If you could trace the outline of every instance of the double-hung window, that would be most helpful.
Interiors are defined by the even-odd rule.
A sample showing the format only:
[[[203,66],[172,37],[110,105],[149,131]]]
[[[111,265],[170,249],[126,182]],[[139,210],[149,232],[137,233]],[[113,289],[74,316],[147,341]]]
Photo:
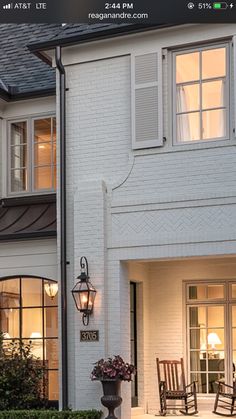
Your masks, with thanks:
[[[8,186],[9,194],[30,193],[37,193],[54,191],[56,187],[56,121],[54,116],[41,118],[28,118],[24,120],[13,121],[9,122],[9,151],[8,170],[9,168]]]
[[[174,53],[173,78],[174,83],[173,102],[174,126],[173,134],[174,142],[178,144],[189,142],[225,139],[229,138],[229,49],[227,43],[222,45],[206,46],[189,50],[179,51]]]

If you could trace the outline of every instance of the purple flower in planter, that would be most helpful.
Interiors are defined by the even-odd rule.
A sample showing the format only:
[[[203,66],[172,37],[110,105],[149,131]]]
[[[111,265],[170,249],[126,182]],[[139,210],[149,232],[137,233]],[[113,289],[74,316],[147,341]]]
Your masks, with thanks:
[[[118,355],[114,356],[115,357],[110,357],[106,360],[102,359],[96,362],[91,374],[91,380],[102,380],[117,379],[127,381],[132,381],[132,375],[136,373],[136,369],[134,365],[127,363]]]

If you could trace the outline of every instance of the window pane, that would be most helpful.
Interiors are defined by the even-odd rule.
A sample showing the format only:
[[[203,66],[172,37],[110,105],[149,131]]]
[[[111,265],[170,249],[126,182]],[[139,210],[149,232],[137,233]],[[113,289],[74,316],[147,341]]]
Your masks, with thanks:
[[[232,332],[233,334],[233,349],[236,350],[236,329],[234,328]]]
[[[204,79],[216,77],[224,77],[226,74],[226,51],[225,46],[224,48],[220,48],[207,50],[202,52],[202,78]]]
[[[235,327],[236,327],[236,306],[232,306],[232,326]],[[235,348],[236,350],[236,345]]]
[[[224,307],[220,306],[216,306],[212,307],[208,307],[208,327],[224,327]]]
[[[44,119],[34,120],[34,138],[35,142],[46,142],[51,141],[51,118],[48,118]]]
[[[212,358],[214,359],[209,358],[208,361],[208,370],[211,371],[217,371],[221,373],[220,375],[224,372],[225,366],[224,356],[224,352],[221,352],[217,354],[218,356],[218,358]]]
[[[4,334],[4,338],[7,339],[15,338],[19,338],[19,310],[17,309],[1,309],[0,312],[0,329]]]
[[[192,85],[188,85],[182,86],[184,85],[177,86],[177,94],[176,98],[177,108],[177,112],[179,113],[183,112],[187,112],[195,110],[199,110],[200,106],[199,99],[199,84],[194,84]]]
[[[176,82],[179,83],[190,81],[199,80],[199,52],[193,52],[195,53],[191,53],[179,55],[176,56]]]
[[[53,141],[56,141],[56,118],[54,117],[52,118],[53,130]]]
[[[40,337],[36,337],[41,335],[38,333],[34,333],[34,335],[30,338],[31,350],[33,356],[35,357],[43,360],[43,339],[40,339]],[[29,343],[29,341],[25,342],[28,343]]]
[[[190,307],[190,327],[206,327],[206,307]]]
[[[11,123],[11,145],[17,145],[26,144],[27,142],[27,122],[25,121],[23,122],[19,122]]]
[[[36,190],[43,189],[51,189],[52,187],[52,171],[51,167],[38,167],[40,168],[35,168],[34,172],[35,180],[35,188]]]
[[[50,369],[57,369],[58,367],[58,339],[46,339],[45,342],[45,351],[46,367]]]
[[[56,164],[56,144],[54,141],[53,146],[53,164]]]
[[[13,308],[15,307],[19,307],[20,301],[20,288],[19,290],[20,285],[19,278],[16,278],[12,279],[0,281],[0,308],[5,308],[9,307]]]
[[[189,286],[189,299],[194,300],[194,299],[199,300],[205,300],[206,298],[206,285],[195,285],[193,286]]]
[[[56,189],[57,182],[56,173],[56,166],[54,166],[53,169],[53,189]]]
[[[224,286],[222,285],[217,285],[213,284],[215,285],[208,285],[207,288],[208,299],[223,299],[224,297]]]
[[[225,80],[216,80],[218,81],[208,82],[204,82],[202,85],[202,108],[204,109],[211,108],[224,107],[225,105]]]
[[[234,300],[236,297],[236,284],[232,284],[231,287],[231,296]]]
[[[51,308],[46,308],[44,312],[45,320],[44,318],[45,324],[45,337],[57,337],[58,335],[58,312],[56,307],[49,307]]]
[[[199,140],[200,138],[200,116],[199,111],[195,113],[177,115],[177,140],[178,142],[191,141]]]
[[[35,166],[50,165],[52,164],[52,143],[37,143],[36,145],[35,143],[34,162]]]
[[[226,135],[225,111],[226,110],[213,110],[211,111],[204,111],[202,114],[203,122],[202,120],[203,126],[203,139],[212,139],[216,138],[225,137]]]
[[[22,306],[24,307],[31,306],[41,306],[42,304],[42,281],[41,279],[33,278],[26,278],[22,279]]]
[[[49,371],[49,400],[58,400],[59,398],[59,394],[58,377],[58,371]]]
[[[11,191],[14,192],[26,191],[27,189],[27,173],[26,169],[17,170],[19,169],[15,170],[12,170],[11,173]]]
[[[35,338],[40,339],[42,336],[42,309],[40,308],[33,308],[29,309],[23,309],[22,312],[22,337],[25,338],[31,338],[29,339]]]
[[[11,147],[11,168],[14,169],[19,169],[27,166],[27,150],[26,145],[22,145],[24,146],[17,146]]]

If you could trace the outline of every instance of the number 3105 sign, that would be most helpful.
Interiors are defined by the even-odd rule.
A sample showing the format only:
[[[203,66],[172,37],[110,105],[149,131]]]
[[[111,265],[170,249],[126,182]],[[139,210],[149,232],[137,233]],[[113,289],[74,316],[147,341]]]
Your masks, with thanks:
[[[80,334],[80,341],[83,342],[90,342],[99,341],[99,332],[98,330],[92,331],[82,331],[81,329]]]

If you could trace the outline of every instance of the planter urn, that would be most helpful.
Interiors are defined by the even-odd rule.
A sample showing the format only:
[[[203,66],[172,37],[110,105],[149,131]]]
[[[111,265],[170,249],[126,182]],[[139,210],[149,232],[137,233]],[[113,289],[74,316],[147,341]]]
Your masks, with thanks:
[[[104,394],[101,399],[102,404],[108,409],[109,413],[107,417],[104,419],[117,419],[117,418],[114,413],[115,408],[117,408],[122,403],[122,399],[120,396],[120,390],[121,380],[111,379],[109,380],[103,380],[101,381],[103,388],[103,392]]]

